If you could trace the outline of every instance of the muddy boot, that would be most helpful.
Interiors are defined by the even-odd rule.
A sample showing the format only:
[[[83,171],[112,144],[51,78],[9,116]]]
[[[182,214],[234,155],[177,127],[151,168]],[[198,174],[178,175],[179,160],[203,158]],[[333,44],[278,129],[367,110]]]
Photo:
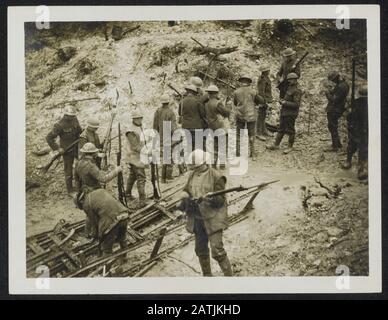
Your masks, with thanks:
[[[345,160],[347,161],[345,161],[341,164],[341,168],[345,170],[347,170],[351,168],[352,166],[352,165],[351,161]]]
[[[293,150],[294,136],[290,136],[289,138],[289,142],[288,146],[283,152],[284,154],[288,154],[289,153]]]
[[[233,276],[233,274],[230,262],[226,254],[224,255],[216,258],[216,259],[219,264],[220,267],[225,277],[226,276]]]
[[[137,184],[138,191],[139,197],[139,208],[141,208],[147,205],[146,199],[145,186],[145,181],[138,181]]]
[[[360,180],[364,180],[368,178],[368,172],[366,166],[366,161],[362,160],[358,162],[358,179]]]
[[[257,154],[256,145],[255,141],[256,142],[254,138],[250,138],[249,141],[250,151],[250,155],[253,161],[256,161],[257,159]]]
[[[210,261],[210,257],[208,256],[200,256],[199,259],[200,264],[203,275],[203,276],[208,277],[212,277],[211,266]]]
[[[133,198],[132,191],[135,181],[131,176],[130,176],[127,181],[126,188],[126,199],[130,201],[136,200],[134,196]]]
[[[166,183],[167,183],[166,173],[167,169],[167,165],[162,165],[161,181],[161,183],[165,184]]]

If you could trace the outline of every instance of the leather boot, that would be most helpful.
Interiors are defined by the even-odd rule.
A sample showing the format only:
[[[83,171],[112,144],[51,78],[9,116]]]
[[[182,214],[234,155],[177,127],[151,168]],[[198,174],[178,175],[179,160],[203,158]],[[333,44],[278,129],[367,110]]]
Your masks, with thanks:
[[[230,262],[226,254],[222,256],[216,258],[216,259],[219,264],[220,267],[225,277],[226,276],[233,276],[233,274]]]
[[[364,180],[368,178],[368,172],[366,166],[366,161],[364,160],[359,160],[358,167],[358,179],[360,180]]]
[[[127,200],[131,201],[135,200],[135,197],[133,197],[132,192],[132,191],[135,181],[131,176],[129,176],[127,181],[126,188],[126,196]]]
[[[210,257],[208,256],[200,256],[199,259],[200,264],[203,275],[203,276],[208,277],[212,277],[211,266],[210,261]]]
[[[145,181],[138,181],[137,184],[138,191],[139,197],[139,207],[141,208],[147,205],[146,201],[145,184]]]
[[[341,164],[341,168],[345,170],[347,170],[351,168],[352,166],[352,165],[351,161],[345,160],[347,161],[345,161]]]
[[[267,145],[266,148],[270,150],[278,150],[282,139],[283,139],[284,134],[280,133],[277,133],[275,140],[275,142],[271,145]]]
[[[66,181],[66,187],[68,194],[70,194],[74,191],[72,183],[72,178],[71,176],[67,176],[65,177]]]

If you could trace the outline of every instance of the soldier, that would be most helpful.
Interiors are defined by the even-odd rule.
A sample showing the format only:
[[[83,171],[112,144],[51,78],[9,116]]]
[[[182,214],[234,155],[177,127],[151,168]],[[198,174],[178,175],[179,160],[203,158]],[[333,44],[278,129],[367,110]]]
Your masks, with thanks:
[[[347,153],[347,161],[341,165],[343,169],[350,169],[352,165],[352,159],[354,154],[358,149],[358,178],[361,180],[367,179],[368,175],[367,167],[368,153],[368,97],[367,99],[368,91],[366,84],[359,89],[359,97],[355,101],[347,118],[348,122],[349,133]]]
[[[162,170],[162,183],[166,183],[167,181],[172,179],[173,167],[172,163],[171,150],[172,147],[171,142],[172,135],[177,128],[176,116],[173,110],[169,107],[170,101],[169,96],[165,94],[161,98],[162,107],[158,108],[154,115],[153,125],[153,129],[159,133],[160,139],[160,145],[162,152],[161,151],[163,161]],[[164,122],[170,123],[171,129],[171,136],[167,138],[163,129]],[[165,153],[165,150],[170,150],[170,156],[164,157]]]
[[[87,128],[81,133],[80,138],[78,145],[78,152],[80,153],[81,148],[88,142],[90,142],[94,144],[96,148],[101,149],[102,149],[102,145],[98,136],[97,131],[100,125],[100,124],[97,117],[92,116],[88,119],[87,124]],[[101,168],[101,157],[97,158],[96,157],[96,161],[98,168]]]
[[[264,99],[257,94],[255,90],[251,88],[252,80],[249,76],[242,76],[238,79],[240,86],[233,94],[233,99],[235,107],[235,117],[237,133],[237,155],[240,155],[240,130],[247,128],[249,140],[250,154],[253,160],[257,160],[256,146],[255,148],[256,127],[257,113],[256,109],[256,105],[264,103]]]
[[[211,255],[218,263],[225,276],[232,276],[232,268],[222,242],[222,236],[223,232],[228,226],[226,199],[224,195],[211,198],[205,198],[207,193],[217,191],[224,190],[226,183],[226,177],[208,165],[210,162],[210,154],[199,149],[192,151],[190,156],[192,161],[191,166],[193,170],[189,177],[181,197],[182,201],[178,207],[178,210],[186,211],[187,217],[186,229],[195,235],[195,251],[200,263],[202,271],[204,276],[212,276],[208,244],[210,241]]]
[[[265,102],[259,106],[257,122],[257,136],[261,141],[266,141],[266,136],[269,136],[268,130],[267,130],[265,121],[267,116],[268,104],[273,101],[271,83],[269,76],[270,69],[269,65],[264,65],[260,67],[261,75],[258,81],[257,86],[259,95],[264,98]]]
[[[328,100],[327,111],[328,128],[331,135],[332,142],[332,146],[324,151],[329,152],[337,152],[342,146],[339,135],[338,130],[338,122],[345,110],[346,99],[349,92],[349,86],[346,82],[344,78],[336,71],[329,72],[328,79],[336,84],[335,85],[334,89],[329,91],[325,91],[325,94]]]
[[[296,57],[296,53],[293,49],[289,48],[287,48],[283,53],[283,60],[281,64],[281,66],[278,72],[277,73],[277,80],[282,84],[283,80],[287,80],[287,77],[289,73],[293,73],[297,74],[298,78],[300,77],[300,69],[299,64],[297,67],[296,64],[297,59]],[[284,81],[284,85],[279,87],[280,93],[280,98],[283,99],[287,91],[288,81]]]
[[[110,181],[118,175],[118,173],[122,171],[122,167],[120,166],[108,173],[100,170],[97,165],[97,155],[99,151],[92,142],[87,142],[79,151],[84,155],[81,159],[77,164],[75,168],[75,178],[76,188],[78,192],[78,195],[82,195],[84,197],[91,192],[98,189],[102,189],[102,185]],[[85,223],[85,232],[87,237],[94,237],[95,232],[93,223],[89,221],[88,216]]]
[[[103,257],[112,254],[114,242],[118,242],[121,249],[127,249],[128,245],[126,240],[127,226],[129,214],[128,209],[121,202],[117,200],[105,189],[98,189],[89,193],[82,198],[76,198],[78,208],[83,209],[94,231],[93,237],[99,240],[100,247]]]
[[[298,86],[297,81],[298,75],[294,73],[289,73],[287,77],[288,85],[287,91],[284,97],[284,99],[280,100],[281,108],[279,129],[277,134],[275,140],[274,144],[267,146],[267,149],[272,150],[278,149],[282,139],[286,133],[289,137],[288,144],[288,148],[283,151],[284,154],[287,154],[292,151],[295,138],[295,122],[298,115],[301,101],[302,92]]]
[[[227,142],[227,134],[225,126],[224,118],[229,117],[230,111],[223,104],[218,97],[218,93],[219,91],[218,87],[214,85],[210,85],[206,90],[209,96],[209,100],[205,104],[205,111],[208,127],[214,131],[212,132],[218,134],[214,136],[214,162],[213,167],[216,168],[217,166],[217,159],[220,164],[220,169],[225,169],[226,154]],[[221,151],[223,153],[223,157],[219,155]],[[222,129],[224,132],[223,134],[219,134]],[[224,147],[219,143],[223,141]]]
[[[146,182],[145,163],[141,160],[141,156],[142,150],[145,146],[146,139],[144,135],[143,128],[143,115],[139,112],[134,112],[132,116],[132,126],[126,131],[125,135],[127,139],[125,145],[126,150],[127,154],[126,162],[128,163],[130,171],[126,187],[126,193],[127,199],[131,201],[135,200],[132,194],[132,190],[135,183],[137,183],[137,186],[139,198],[139,208],[146,206],[146,195],[145,188]],[[152,151],[151,149],[148,153],[150,154]]]
[[[77,140],[78,140],[82,131],[77,118],[75,108],[71,105],[67,105],[64,110],[64,115],[61,120],[56,123],[53,128],[49,133],[46,138],[47,143],[56,154],[62,154],[63,156],[65,180],[68,194],[71,194],[73,190],[73,169],[74,159],[78,159],[78,148],[76,144],[69,150],[67,150],[68,147]],[[59,136],[59,146],[54,140]]]
[[[187,94],[183,99],[181,103],[182,128],[190,132],[190,136],[192,144],[187,146],[192,148],[189,150],[191,151],[197,148],[205,148],[204,141],[196,141],[195,134],[196,130],[202,130],[202,131],[206,128],[204,104],[203,104],[198,96],[197,86],[190,84],[185,87]],[[189,137],[186,138],[189,140]]]
[[[202,103],[206,103],[209,98],[206,92],[203,91],[203,82],[201,78],[197,77],[191,77],[189,81],[189,82],[195,86],[196,86],[197,90],[197,94],[200,99]]]

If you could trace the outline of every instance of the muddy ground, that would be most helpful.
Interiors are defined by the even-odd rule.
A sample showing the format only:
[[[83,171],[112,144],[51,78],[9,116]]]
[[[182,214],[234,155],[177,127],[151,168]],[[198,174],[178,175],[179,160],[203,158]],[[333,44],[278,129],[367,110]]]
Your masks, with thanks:
[[[335,33],[332,21],[296,21],[292,32],[285,35],[278,32],[272,22],[260,23],[255,21],[247,25],[239,23],[191,22],[168,27],[166,22],[144,23],[115,23],[125,30],[138,29],[128,32],[121,40],[105,39],[104,32],[106,26],[99,24],[58,26],[52,30],[26,32],[26,168],[27,184],[38,186],[26,192],[27,208],[27,236],[50,229],[62,218],[72,222],[82,219],[85,215],[76,208],[65,191],[62,163],[44,175],[36,168],[47,161],[50,155],[38,156],[33,153],[46,147],[45,136],[62,113],[61,102],[93,97],[98,99],[77,102],[80,123],[84,128],[88,114],[99,114],[102,125],[98,132],[102,138],[108,125],[109,113],[105,102],[119,90],[120,94],[118,118],[122,124],[128,123],[130,113],[137,108],[144,113],[146,127],[150,125],[154,111],[158,106],[158,99],[163,92],[173,95],[167,84],[172,83],[181,93],[188,78],[200,70],[208,72],[234,84],[238,74],[249,73],[256,81],[259,75],[258,67],[262,62],[271,65],[271,73],[275,74],[280,64],[280,51],[291,45],[300,55],[308,50],[310,54],[303,64],[300,85],[304,93],[300,114],[296,124],[297,136],[294,152],[286,155],[279,151],[266,151],[264,142],[258,141],[259,161],[250,164],[248,173],[242,177],[229,177],[229,185],[250,184],[276,179],[281,181],[261,193],[255,201],[255,207],[248,219],[226,230],[224,242],[237,276],[269,276],[334,275],[337,265],[347,265],[353,275],[368,275],[368,185],[357,181],[355,169],[346,172],[340,169],[339,162],[344,159],[344,153],[332,154],[322,152],[329,144],[325,110],[326,100],[321,91],[326,84],[325,78],[329,70],[334,69],[344,74],[347,79],[351,78],[351,57],[356,47],[362,52],[364,45],[362,37],[351,44],[344,40],[349,36]],[[150,270],[147,276],[199,276],[199,266],[191,243],[172,254]],[[221,56],[221,61],[213,61],[209,67],[211,58],[197,53],[198,45],[191,37],[208,46],[215,47],[238,46],[238,50]],[[76,52],[70,50],[69,59],[64,62],[57,49],[72,46]],[[366,72],[365,64],[360,63],[357,74],[357,83],[362,82]],[[276,124],[278,117],[278,106],[273,105],[268,121]],[[342,119],[340,131],[346,146],[346,126]],[[231,93],[220,84],[222,98]],[[113,164],[117,145],[113,142],[111,160]],[[220,274],[218,266],[213,262],[214,274]],[[115,186],[113,182],[108,188],[115,193]],[[115,136],[117,127],[115,122],[113,132]],[[177,96],[173,108],[177,109]]]

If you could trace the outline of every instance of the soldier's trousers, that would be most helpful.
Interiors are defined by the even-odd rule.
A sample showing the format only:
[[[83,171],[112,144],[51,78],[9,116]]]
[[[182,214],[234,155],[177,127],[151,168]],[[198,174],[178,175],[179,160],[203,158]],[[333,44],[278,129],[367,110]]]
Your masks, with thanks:
[[[222,239],[222,230],[216,232],[210,235],[207,234],[203,220],[195,219],[194,222],[195,246],[195,251],[197,256],[200,257],[209,256],[209,248],[208,244],[210,243],[211,252],[211,256],[215,259],[222,256],[226,255],[226,251],[225,251]]]
[[[337,149],[342,147],[338,131],[338,122],[340,118],[342,115],[341,113],[329,112],[327,114],[328,125],[328,129],[331,135],[333,149]]]
[[[280,119],[279,127],[277,135],[275,140],[275,144],[278,145],[280,144],[285,134],[289,135],[289,139],[288,141],[289,147],[292,147],[294,143],[295,139],[295,126],[296,116],[281,116]]]
[[[102,237],[101,241],[100,242],[100,248],[103,254],[108,254],[112,253],[113,246],[115,242],[119,243],[121,248],[124,249],[127,247],[126,239],[127,225],[127,221],[120,221],[112,230]]]
[[[218,162],[222,168],[223,167],[224,167],[226,163],[227,152],[228,148],[228,135],[226,134],[222,134],[224,135],[220,135],[214,136],[214,146],[213,144],[214,149],[213,158],[214,162],[214,166],[216,166]]]
[[[135,183],[137,182],[137,186],[139,195],[139,198],[143,200],[146,198],[145,190],[146,178],[145,170],[144,168],[140,168],[133,165],[130,165],[129,177],[128,178],[126,187],[126,191],[127,195],[131,195],[132,189]]]
[[[187,154],[192,151],[196,149],[200,149],[206,151],[206,140],[204,136],[201,142],[201,140],[196,138],[196,130],[194,129],[187,129],[190,134],[191,140],[191,146],[188,142],[187,147],[188,148],[192,147],[191,148]],[[190,137],[186,137],[186,140],[189,141]],[[204,129],[197,129],[200,130],[206,130]]]
[[[368,139],[358,139],[351,134],[349,134],[349,138],[347,150],[347,161],[351,163],[354,153],[358,152],[358,161],[367,161],[368,157]]]
[[[240,157],[240,152],[241,130],[246,129],[248,130],[248,137],[250,141],[256,137],[256,121],[249,122],[243,121],[239,119],[236,119],[236,128],[237,132],[236,139],[236,155]]]
[[[72,192],[73,190],[73,166],[75,158],[76,158],[75,155],[70,152],[63,155],[64,169],[65,179],[66,187],[68,192]]]
[[[264,136],[268,135],[268,133],[265,122],[267,114],[267,106],[263,107],[260,107],[258,112],[257,125],[257,135],[261,135]]]

